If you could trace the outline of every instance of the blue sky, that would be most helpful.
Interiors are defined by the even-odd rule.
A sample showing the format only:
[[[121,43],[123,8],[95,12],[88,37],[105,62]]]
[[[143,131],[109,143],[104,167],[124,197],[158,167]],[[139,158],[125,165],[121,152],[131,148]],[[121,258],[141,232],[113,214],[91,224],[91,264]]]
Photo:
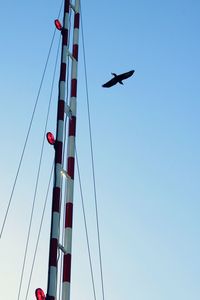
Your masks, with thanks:
[[[147,300],[194,300],[199,299],[200,259],[199,222],[200,200],[199,180],[200,170],[199,114],[200,110],[199,97],[200,59],[199,26],[200,1],[146,1],[89,1],[82,1],[84,32],[96,175],[104,277],[105,299],[116,300],[126,299]],[[1,33],[0,60],[1,147],[1,184],[0,223],[1,225],[8,201],[37,92],[54,28],[53,22],[59,12],[60,2],[35,0],[32,4],[25,1],[16,2],[8,0],[1,5],[0,16]],[[35,181],[42,134],[49,97],[53,65],[56,53],[56,44],[51,57],[30,139],[3,237],[0,241],[0,269],[1,295],[6,300],[17,299],[20,273]],[[101,295],[91,169],[84,74],[82,39],[80,39],[77,132],[77,145],[91,246],[97,293],[97,300],[102,299]],[[72,299],[92,300],[93,298],[77,174],[76,173],[73,252],[72,289]],[[45,143],[45,153],[33,224],[32,235],[22,292],[22,300],[25,293],[30,264],[51,166],[53,150]],[[28,299],[34,299],[34,289],[41,286],[46,292],[46,283],[50,205],[51,195],[45,216],[45,221]],[[104,89],[100,86],[111,77],[111,72],[119,73],[135,68],[135,75],[123,84],[109,89]],[[55,131],[55,116],[57,96],[57,85],[55,85],[53,101],[48,130]]]

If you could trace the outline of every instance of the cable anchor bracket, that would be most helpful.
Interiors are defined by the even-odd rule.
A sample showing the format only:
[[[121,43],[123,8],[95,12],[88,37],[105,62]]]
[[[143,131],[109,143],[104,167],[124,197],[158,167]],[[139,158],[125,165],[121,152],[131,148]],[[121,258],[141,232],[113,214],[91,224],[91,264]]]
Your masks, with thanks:
[[[71,52],[70,53],[69,49],[67,49],[67,54],[71,59],[75,61],[75,59]]]
[[[70,2],[70,6],[73,11],[76,12],[76,8],[75,5],[74,5],[71,3]]]
[[[62,169],[61,171],[61,175],[65,177],[67,179],[71,179],[71,177],[67,172],[66,170]]]
[[[72,119],[72,111],[69,105],[65,104],[65,111],[66,115],[70,118],[68,119]]]
[[[64,246],[59,243],[58,246],[59,249],[65,254],[67,254],[67,252]]]

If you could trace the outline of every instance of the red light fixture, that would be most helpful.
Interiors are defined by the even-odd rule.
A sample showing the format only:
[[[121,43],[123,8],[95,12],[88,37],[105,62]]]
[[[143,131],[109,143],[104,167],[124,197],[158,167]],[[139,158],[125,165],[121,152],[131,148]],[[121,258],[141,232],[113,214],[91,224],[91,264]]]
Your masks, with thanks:
[[[45,298],[46,298],[44,293],[42,289],[41,288],[37,288],[35,291],[35,295],[37,300],[45,300]]]
[[[46,137],[49,144],[54,145],[55,144],[55,140],[54,136],[51,132],[47,132]]]
[[[54,22],[55,25],[58,30],[61,31],[62,30],[62,26],[59,20],[57,18]]]

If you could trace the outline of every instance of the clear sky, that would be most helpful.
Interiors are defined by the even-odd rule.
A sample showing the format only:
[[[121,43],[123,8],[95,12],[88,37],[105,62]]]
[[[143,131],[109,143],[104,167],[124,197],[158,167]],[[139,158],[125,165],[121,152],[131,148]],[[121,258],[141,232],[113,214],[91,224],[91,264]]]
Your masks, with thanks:
[[[105,296],[105,300],[198,300],[200,293],[200,216],[200,154],[199,130],[200,100],[200,44],[199,39],[200,17],[200,2],[196,0],[178,0],[160,1],[156,0],[100,1],[82,0],[83,21],[92,127],[101,238]],[[0,222],[1,226],[9,198],[33,107],[37,94],[54,27],[53,21],[57,17],[61,1],[8,1],[1,2],[0,17],[1,34],[0,53],[0,96],[1,159],[0,177],[1,185]],[[44,123],[49,97],[53,66],[56,53],[56,44],[52,54],[36,115],[3,236],[0,240],[0,280],[1,300],[17,300],[25,243],[28,227]],[[98,300],[102,300],[99,270],[88,129],[82,43],[80,38],[77,132],[77,145],[91,246]],[[72,277],[72,299],[92,300],[93,298],[79,188],[76,173]],[[44,159],[37,198],[30,244],[20,300],[24,299],[36,237],[47,187],[53,154],[52,148],[46,143]],[[51,193],[50,194],[28,299],[34,299],[34,289],[41,286],[46,292],[49,224]],[[119,73],[135,69],[135,75],[125,82],[110,89],[104,89],[100,86],[111,77],[111,72]],[[48,130],[55,131],[55,114],[57,102],[57,86],[56,82]],[[60,35],[57,31],[56,42]]]

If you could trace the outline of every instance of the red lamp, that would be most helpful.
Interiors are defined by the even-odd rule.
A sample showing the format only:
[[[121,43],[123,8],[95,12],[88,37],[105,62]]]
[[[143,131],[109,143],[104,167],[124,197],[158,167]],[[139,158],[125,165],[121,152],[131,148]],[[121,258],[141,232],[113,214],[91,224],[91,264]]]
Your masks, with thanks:
[[[55,140],[54,136],[51,132],[47,132],[46,137],[49,144],[54,145],[55,144]]]
[[[42,289],[41,288],[37,288],[35,291],[35,295],[37,300],[45,300],[45,298],[46,298],[44,293]]]
[[[57,18],[54,22],[55,25],[58,30],[61,31],[62,30],[62,26],[59,20]]]

